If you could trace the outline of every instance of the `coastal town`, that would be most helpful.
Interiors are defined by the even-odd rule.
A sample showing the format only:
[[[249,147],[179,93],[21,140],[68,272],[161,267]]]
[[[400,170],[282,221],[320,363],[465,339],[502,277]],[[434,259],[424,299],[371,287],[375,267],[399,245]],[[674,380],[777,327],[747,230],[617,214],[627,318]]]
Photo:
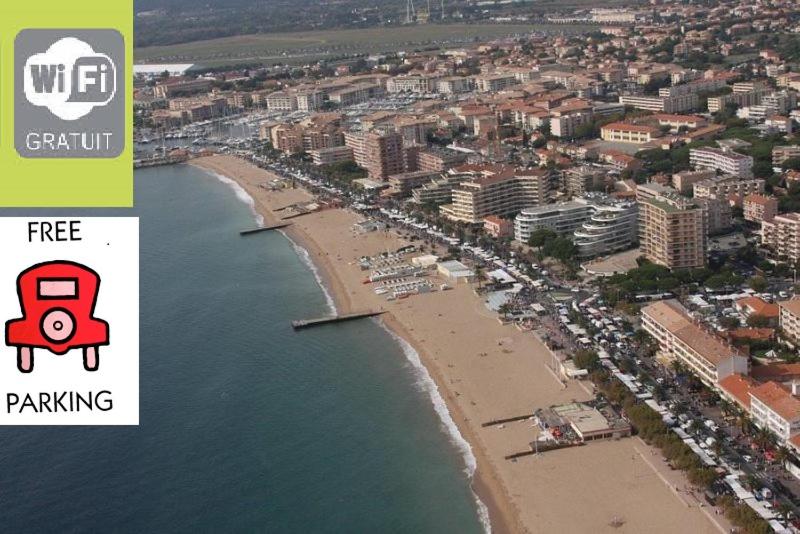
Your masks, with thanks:
[[[306,248],[334,294],[337,314],[375,315],[420,351],[467,441],[484,450],[477,458],[493,517],[504,516],[499,532],[556,528],[573,509],[535,484],[553,458],[567,458],[560,474],[586,480],[583,516],[566,519],[570,531],[617,529],[650,532],[656,514],[635,499],[636,492],[669,502],[659,516],[664,531],[800,532],[800,154],[800,7],[790,1],[652,2],[615,7],[555,10],[544,18],[551,24],[586,24],[589,30],[576,34],[541,32],[450,47],[390,51],[298,65],[214,68],[165,62],[135,65],[135,167],[190,163],[235,180],[254,200],[265,230],[280,230]],[[633,461],[651,475],[652,487],[634,472],[627,492],[591,479],[612,478]],[[530,503],[550,498],[553,512],[529,512]],[[427,24],[430,14],[408,18],[408,24]],[[584,466],[570,475],[565,463]]]

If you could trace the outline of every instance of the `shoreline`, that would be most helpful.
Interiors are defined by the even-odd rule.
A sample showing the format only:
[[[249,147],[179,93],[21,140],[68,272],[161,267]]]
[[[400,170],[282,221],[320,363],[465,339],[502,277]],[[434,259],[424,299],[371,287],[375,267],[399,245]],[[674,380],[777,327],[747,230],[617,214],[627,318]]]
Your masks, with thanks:
[[[397,236],[354,235],[349,228],[360,217],[345,209],[329,209],[292,220],[294,224],[281,231],[296,248],[304,249],[315,277],[340,314],[358,308],[379,306],[390,311],[378,321],[384,328],[414,350],[437,391],[428,394],[438,393],[461,438],[465,441],[476,463],[470,485],[478,503],[478,518],[484,505],[494,532],[531,532],[563,527],[575,531],[596,530],[599,521],[608,522],[622,515],[633,524],[622,531],[670,532],[680,528],[703,532],[716,531],[699,508],[683,517],[676,505],[670,487],[659,480],[645,480],[631,460],[634,440],[599,443],[573,451],[557,451],[512,463],[502,459],[504,455],[527,447],[534,434],[529,421],[503,429],[482,429],[477,422],[542,406],[591,398],[581,384],[559,384],[545,369],[550,353],[538,339],[498,323],[468,287],[457,286],[455,291],[417,296],[402,302],[386,302],[360,283],[364,275],[355,271],[352,258],[348,264],[348,246],[362,254],[386,249],[384,241],[391,240],[394,247],[405,242]],[[232,156],[215,156],[196,160],[190,163],[245,191],[249,199],[236,192],[267,225],[279,221],[272,208],[312,198],[304,189],[268,191],[258,185],[275,174]],[[583,478],[585,465],[594,465],[589,484]],[[627,478],[630,487],[620,487],[617,479]],[[439,413],[445,432],[448,422]]]
[[[476,464],[469,476],[471,489],[475,496],[478,518],[486,531],[492,534],[507,534],[528,532],[521,523],[517,513],[511,509],[512,503],[495,478],[490,479],[480,466],[489,464],[488,456],[479,448],[472,446],[475,440],[469,425],[458,422],[467,420],[454,400],[438,386],[445,381],[426,360],[426,349],[388,312],[376,321],[394,337],[405,353],[402,341],[418,354],[421,364],[429,375],[462,439],[468,446]],[[353,303],[341,279],[337,276],[325,253],[310,235],[293,225],[279,230],[287,239],[304,262],[308,264],[334,313],[347,313],[353,310]],[[248,195],[248,199],[236,196],[251,207],[258,224],[276,224],[280,221],[273,211],[255,198],[245,186],[214,167],[190,162],[195,166],[215,175],[232,187],[239,186]],[[440,424],[446,428],[446,423],[439,414]],[[308,257],[302,258],[304,252]],[[484,513],[489,517],[483,518]]]

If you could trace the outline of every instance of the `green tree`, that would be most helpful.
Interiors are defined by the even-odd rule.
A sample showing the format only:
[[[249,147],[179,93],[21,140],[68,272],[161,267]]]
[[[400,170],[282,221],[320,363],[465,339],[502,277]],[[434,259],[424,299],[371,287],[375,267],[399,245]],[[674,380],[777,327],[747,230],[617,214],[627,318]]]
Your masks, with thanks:
[[[572,358],[576,366],[581,369],[585,369],[591,371],[598,367],[600,362],[598,354],[595,351],[583,349],[575,353]]]

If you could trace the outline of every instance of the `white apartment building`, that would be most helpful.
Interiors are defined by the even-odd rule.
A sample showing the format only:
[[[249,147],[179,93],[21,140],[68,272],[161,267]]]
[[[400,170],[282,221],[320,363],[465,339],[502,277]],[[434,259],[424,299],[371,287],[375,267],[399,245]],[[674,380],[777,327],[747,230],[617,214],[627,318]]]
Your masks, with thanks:
[[[753,159],[751,156],[740,154],[731,150],[719,149],[711,147],[702,147],[690,149],[690,164],[696,169],[711,169],[742,178],[747,178],[752,176]]]
[[[666,300],[650,304],[641,310],[642,328],[658,341],[660,351],[665,355],[676,359],[685,365],[699,378],[710,387],[715,388],[720,380],[735,373],[745,375],[749,373],[748,359],[736,348],[702,327],[690,316],[688,311],[676,300]]]
[[[452,94],[468,92],[474,88],[474,79],[469,77],[445,77],[437,80],[436,89],[439,93],[446,94]]]
[[[794,299],[785,301],[778,302],[779,310],[779,326],[784,335],[795,342],[800,342],[800,299]]]
[[[524,209],[517,215],[514,221],[514,232],[516,241],[527,242],[535,231],[546,228],[562,235],[571,234],[589,219],[593,210],[587,202],[580,202],[575,200]]]
[[[422,94],[436,92],[438,77],[415,75],[409,76],[397,76],[392,78],[387,81],[386,89],[388,93],[401,93],[401,92]]]
[[[578,228],[573,233],[573,242],[578,250],[578,257],[583,258],[589,258],[612,253],[629,249],[638,241],[638,203],[631,201],[619,201],[602,194],[591,194],[585,199],[592,211],[590,217]]]
[[[770,220],[765,220],[761,222],[761,243],[763,247],[769,249],[773,258],[779,260],[794,263],[800,260],[800,213],[789,213],[777,215]]]
[[[297,110],[297,100],[294,94],[284,91],[277,91],[267,95],[266,99],[267,109],[270,111],[293,111]]]
[[[672,97],[629,95],[623,95],[619,97],[619,102],[624,105],[639,109],[657,112],[670,113],[680,113],[693,110],[697,108],[699,103],[698,95],[694,92],[689,94]]]
[[[713,198],[725,200],[731,195],[738,195],[742,197],[753,194],[760,194],[764,192],[765,185],[765,181],[761,179],[744,179],[744,180],[729,176],[720,176],[702,180],[693,184],[693,194],[695,198]]]
[[[750,413],[753,423],[760,428],[766,428],[775,434],[781,442],[785,443],[800,430],[800,401],[792,393],[798,393],[797,388],[793,385],[794,391],[789,391],[776,382],[770,381],[750,389]]]

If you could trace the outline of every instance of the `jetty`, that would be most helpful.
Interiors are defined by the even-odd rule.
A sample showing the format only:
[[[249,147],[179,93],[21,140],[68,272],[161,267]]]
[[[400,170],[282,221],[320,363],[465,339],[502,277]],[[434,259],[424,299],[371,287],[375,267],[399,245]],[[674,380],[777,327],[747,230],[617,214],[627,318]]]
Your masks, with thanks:
[[[513,422],[529,419],[535,416],[535,414],[525,414],[501,419],[497,419],[482,423],[481,427],[486,427]]]
[[[387,312],[383,310],[378,311],[369,311],[322,317],[320,318],[297,320],[292,321],[292,327],[296,330],[308,328],[328,324],[337,323],[364,318],[378,316]]]
[[[293,223],[283,223],[279,224],[267,226],[263,226],[251,229],[248,229],[240,231],[240,235],[244,236],[272,230],[276,230],[290,226]]]

